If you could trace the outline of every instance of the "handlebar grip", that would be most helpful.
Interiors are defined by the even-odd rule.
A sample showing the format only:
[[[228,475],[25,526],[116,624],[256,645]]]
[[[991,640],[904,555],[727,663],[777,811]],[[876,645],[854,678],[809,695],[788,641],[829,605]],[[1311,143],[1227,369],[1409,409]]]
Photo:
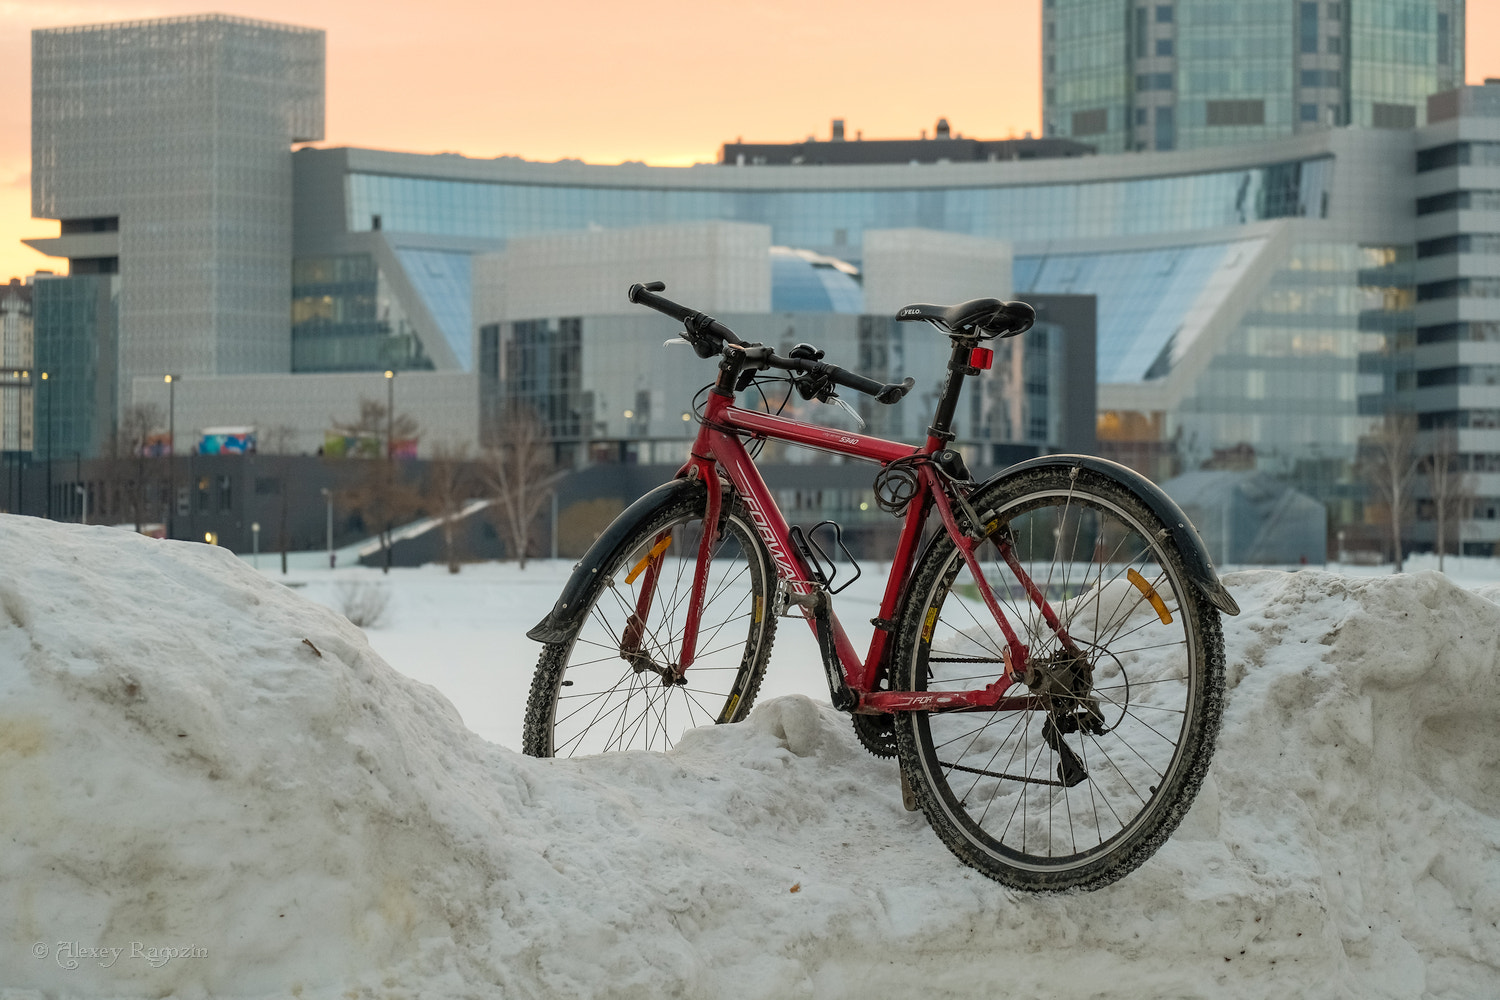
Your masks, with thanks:
[[[628,300],[634,304],[644,305],[683,323],[690,337],[707,335],[736,344],[745,343],[733,331],[707,315],[666,298],[656,293],[665,289],[664,282],[655,281],[647,283],[636,283],[631,285],[627,293]],[[719,347],[715,344],[712,350],[708,356],[718,352]]]
[[[626,296],[631,303],[644,305],[680,321],[685,321],[694,311],[655,293],[665,289],[664,282],[655,281],[644,284],[636,283],[631,285]]]
[[[908,376],[899,384],[887,384],[875,397],[878,402],[885,404],[893,404],[903,398],[915,385],[915,378]]]

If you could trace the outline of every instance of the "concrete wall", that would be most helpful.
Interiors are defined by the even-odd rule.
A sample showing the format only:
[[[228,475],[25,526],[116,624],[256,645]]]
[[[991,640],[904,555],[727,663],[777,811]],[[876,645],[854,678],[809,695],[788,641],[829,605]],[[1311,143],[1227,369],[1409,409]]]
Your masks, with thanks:
[[[667,297],[708,312],[767,312],[770,308],[770,227],[755,224],[712,221],[521,238],[509,241],[505,253],[483,256],[474,269],[475,325],[498,321],[546,317],[620,314],[631,309],[625,295],[631,283],[665,280]]]
[[[926,229],[866,230],[863,248],[865,313],[894,315],[903,305],[919,302],[948,305],[980,297],[1007,299],[1011,296],[1012,254],[1010,243]]]

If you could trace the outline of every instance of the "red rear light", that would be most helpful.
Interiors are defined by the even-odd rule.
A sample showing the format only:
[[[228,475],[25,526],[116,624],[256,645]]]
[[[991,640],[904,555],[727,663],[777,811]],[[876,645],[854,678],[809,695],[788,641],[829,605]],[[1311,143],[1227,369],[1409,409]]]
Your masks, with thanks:
[[[972,348],[969,361],[970,366],[983,370],[987,370],[991,368],[993,360],[993,350],[985,348]]]

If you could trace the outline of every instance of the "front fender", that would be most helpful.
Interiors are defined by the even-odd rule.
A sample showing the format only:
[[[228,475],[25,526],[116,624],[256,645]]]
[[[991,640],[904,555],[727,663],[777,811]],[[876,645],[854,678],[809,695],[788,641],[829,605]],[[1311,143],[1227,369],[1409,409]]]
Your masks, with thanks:
[[[585,611],[605,582],[598,567],[610,565],[638,525],[686,496],[704,496],[706,491],[702,481],[679,479],[658,486],[637,500],[613,520],[578,563],[550,613],[527,633],[528,638],[547,644],[567,641],[572,635]]]
[[[1181,508],[1158,486],[1143,475],[1125,466],[1099,457],[1083,455],[1050,455],[1027,460],[1008,467],[980,486],[975,493],[1020,473],[1046,466],[1077,467],[1113,481],[1133,493],[1152,510],[1168,529],[1181,555],[1189,578],[1211,604],[1227,615],[1238,615],[1240,610],[1237,603],[1220,582],[1202,539]]]

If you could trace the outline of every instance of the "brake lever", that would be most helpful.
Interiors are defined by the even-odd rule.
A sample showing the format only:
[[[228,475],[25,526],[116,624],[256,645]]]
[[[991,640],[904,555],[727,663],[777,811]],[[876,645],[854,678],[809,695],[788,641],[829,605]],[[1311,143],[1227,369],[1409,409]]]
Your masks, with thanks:
[[[665,340],[662,346],[666,347],[676,345],[693,346],[687,339],[681,337]]]
[[[830,392],[825,402],[836,404],[849,414],[856,422],[859,430],[863,430],[866,425],[865,421],[856,410],[843,399],[835,393]]]

